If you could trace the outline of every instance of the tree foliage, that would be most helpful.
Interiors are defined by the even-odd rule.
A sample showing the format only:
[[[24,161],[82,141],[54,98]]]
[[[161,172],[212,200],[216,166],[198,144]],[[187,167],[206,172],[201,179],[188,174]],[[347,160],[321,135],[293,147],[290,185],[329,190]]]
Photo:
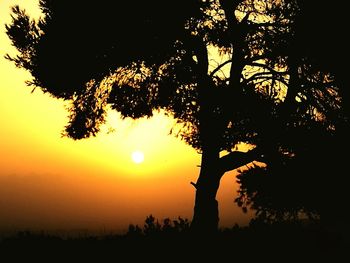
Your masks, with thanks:
[[[345,179],[347,157],[343,154],[349,148],[349,140],[347,135],[349,131],[349,80],[347,76],[347,67],[344,66],[349,57],[347,50],[347,42],[344,35],[346,24],[346,10],[340,8],[334,12],[330,10],[331,6],[341,7],[340,1],[332,2],[298,1],[298,7],[292,33],[287,41],[289,48],[286,54],[292,62],[290,67],[291,73],[287,92],[292,92],[296,97],[298,108],[294,118],[300,125],[292,125],[290,132],[286,134],[291,150],[288,154],[277,158],[273,154],[269,157],[267,167],[255,166],[250,169],[242,170],[238,180],[241,185],[236,202],[245,210],[252,207],[257,213],[257,219],[264,221],[294,220],[300,218],[309,218],[316,219],[320,217],[328,221],[338,222],[339,219],[344,223],[347,219],[345,209],[347,197],[347,186]],[[287,121],[285,125],[292,124]]]

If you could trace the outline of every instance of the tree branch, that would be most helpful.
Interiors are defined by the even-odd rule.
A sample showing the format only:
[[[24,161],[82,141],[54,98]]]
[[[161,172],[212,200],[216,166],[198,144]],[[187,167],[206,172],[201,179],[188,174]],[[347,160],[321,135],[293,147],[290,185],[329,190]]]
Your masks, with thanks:
[[[255,28],[267,27],[284,28],[288,26],[290,26],[290,24],[279,22],[281,23],[277,22],[252,22],[248,23],[249,27],[252,28],[257,29]]]
[[[282,78],[284,77],[276,77],[280,75],[279,73],[269,72],[259,72],[257,73],[256,73],[250,77],[246,79],[243,79],[243,82],[246,83],[247,83],[258,80],[258,79],[261,80],[267,81],[268,80],[276,80],[282,83],[288,87],[289,86],[287,82]]]
[[[246,64],[249,64],[255,61],[262,60],[270,57],[266,54],[262,54],[264,55],[258,55],[254,57],[255,56],[248,58],[246,58],[245,61]]]
[[[231,59],[229,60],[228,60],[216,67],[213,71],[212,73],[211,71],[210,77],[213,77],[215,74],[217,72],[223,67],[229,63],[233,62],[232,61],[232,59]]]
[[[234,0],[236,1],[228,0],[219,0],[220,5],[224,11],[225,13],[226,19],[228,23],[229,28],[233,31],[234,27],[238,22],[235,17],[234,15],[234,11],[236,10],[238,5],[243,1],[241,0]]]
[[[260,151],[256,148],[247,152],[235,151],[228,154],[220,158],[220,161],[219,159],[221,169],[225,172],[230,171],[236,169],[253,161],[257,161],[262,160],[262,155]]]
[[[248,63],[247,65],[256,67],[260,67],[268,70],[276,74],[286,75],[290,73],[286,71],[278,71],[272,68],[265,64],[256,62],[250,62],[252,63]]]

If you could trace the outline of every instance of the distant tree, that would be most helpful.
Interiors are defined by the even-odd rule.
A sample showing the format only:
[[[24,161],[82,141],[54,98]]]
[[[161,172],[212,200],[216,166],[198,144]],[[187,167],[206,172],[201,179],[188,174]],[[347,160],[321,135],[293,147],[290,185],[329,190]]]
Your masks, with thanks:
[[[71,101],[70,120],[65,129],[65,135],[74,139],[80,139],[96,135],[104,122],[107,108],[111,108],[130,118],[150,117],[155,111],[163,110],[183,125],[174,133],[202,154],[200,175],[195,185],[196,193],[192,230],[209,232],[217,230],[219,218],[216,197],[221,178],[224,173],[255,161],[263,161],[268,167],[252,166],[257,171],[279,171],[281,178],[291,162],[297,160],[338,133],[338,127],[344,124],[346,119],[342,104],[343,88],[336,80],[337,75],[329,68],[321,67],[322,59],[315,62],[310,54],[319,43],[304,41],[301,36],[308,36],[309,31],[303,31],[303,21],[310,13],[303,11],[320,3],[310,0],[310,6],[295,0],[225,0],[113,1],[101,0],[97,3],[92,1],[40,0],[40,6],[44,17],[34,21],[16,5],[12,10],[13,22],[5,26],[8,35],[19,52],[16,56],[7,55],[16,65],[29,71],[33,78],[28,84],[40,88],[56,97]],[[269,202],[251,198],[250,201],[268,208]],[[237,148],[243,142],[251,148],[245,153]],[[247,192],[260,197],[258,189],[253,190],[240,193],[243,199]],[[276,181],[271,181],[270,188],[280,187]],[[307,209],[303,203],[297,210]]]

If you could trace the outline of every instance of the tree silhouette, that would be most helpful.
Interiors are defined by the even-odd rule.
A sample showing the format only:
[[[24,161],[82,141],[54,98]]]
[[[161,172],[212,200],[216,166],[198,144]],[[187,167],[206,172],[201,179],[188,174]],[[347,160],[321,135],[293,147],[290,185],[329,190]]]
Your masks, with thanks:
[[[292,0],[213,0],[125,1],[119,2],[103,0],[97,2],[40,0],[40,6],[44,17],[34,21],[16,5],[12,10],[12,23],[6,26],[8,35],[19,52],[16,56],[6,56],[20,67],[27,69],[33,77],[27,84],[40,88],[56,97],[71,101],[70,120],[65,129],[65,135],[74,139],[86,138],[95,135],[105,120],[106,110],[109,107],[130,118],[150,117],[156,111],[162,109],[177,120],[181,127],[176,134],[202,154],[201,168],[198,180],[194,183],[196,195],[193,219],[191,225],[193,230],[212,232],[218,228],[218,206],[215,196],[224,173],[255,161],[262,161],[267,164],[266,169],[256,165],[249,168],[262,173],[282,174],[289,169],[290,163],[296,163],[314,149],[320,149],[323,142],[335,136],[346,120],[343,108],[344,84],[335,80],[339,75],[333,67],[322,67],[322,56],[311,56],[319,43],[303,40],[310,30],[321,40],[318,23],[305,30],[303,23],[315,17],[309,12],[316,4],[315,0],[307,4]],[[260,202],[263,198],[251,198],[261,196],[253,184],[243,184],[239,202],[244,207],[244,198],[250,195],[249,201],[268,208],[269,201]],[[240,151],[238,147],[242,143],[251,146],[247,152]],[[298,211],[307,207],[290,205],[291,210]],[[279,184],[275,181],[269,180],[271,189]],[[276,199],[284,188],[279,188]]]
[[[298,11],[293,28],[294,33],[289,41],[290,47],[288,55],[294,59],[295,65],[300,73],[304,70],[306,74],[304,78],[309,78],[309,85],[302,83],[289,88],[290,91],[295,87],[300,90],[302,85],[312,93],[322,91],[321,85],[327,85],[324,90],[329,89],[330,82],[336,88],[338,95],[324,105],[320,100],[330,99],[326,94],[318,95],[306,95],[303,99],[315,100],[312,104],[317,103],[317,112],[321,107],[326,117],[321,121],[332,120],[328,124],[332,131],[311,125],[305,126],[307,134],[303,133],[295,137],[303,147],[299,150],[294,152],[293,158],[282,158],[267,167],[256,167],[242,171],[238,179],[241,184],[236,202],[245,210],[250,207],[257,211],[257,219],[266,222],[295,219],[302,217],[321,219],[324,224],[333,224],[332,229],[337,225],[338,230],[343,231],[345,226],[349,232],[349,217],[344,209],[347,205],[347,194],[348,188],[345,180],[347,157],[344,153],[349,147],[349,88],[349,79],[345,62],[349,60],[349,55],[346,51],[348,44],[343,33],[346,29],[346,10],[338,8],[336,12],[330,12],[330,3],[311,1],[298,1]],[[332,78],[326,83],[314,75],[325,73]],[[335,111],[325,106],[334,103],[338,103],[339,109]],[[333,1],[332,6],[340,7],[342,3],[338,1]],[[303,79],[299,76],[299,82]]]

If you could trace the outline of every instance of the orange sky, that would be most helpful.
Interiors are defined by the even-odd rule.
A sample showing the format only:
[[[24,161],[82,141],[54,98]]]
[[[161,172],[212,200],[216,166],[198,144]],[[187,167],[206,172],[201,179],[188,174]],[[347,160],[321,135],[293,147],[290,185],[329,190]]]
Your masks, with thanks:
[[[9,7],[17,3],[31,13],[38,14],[33,0],[0,0],[0,172],[0,230],[35,229],[56,230],[87,229],[92,231],[111,230],[126,230],[129,223],[142,224],[146,216],[151,214],[160,219],[167,217],[175,219],[178,215],[191,220],[194,201],[194,189],[189,183],[196,180],[199,170],[200,156],[190,147],[175,137],[168,135],[173,121],[160,114],[149,120],[121,121],[115,111],[110,114],[108,123],[97,137],[75,142],[67,138],[61,138],[60,134],[67,122],[66,103],[52,98],[38,89],[34,93],[24,84],[25,80],[30,79],[30,75],[3,58],[6,53],[15,54],[4,31],[4,24],[10,21]],[[236,222],[242,225],[248,223],[249,215],[243,214],[233,201],[236,195],[237,186],[235,182],[235,175],[232,171],[224,176],[218,194],[220,213],[220,226],[233,226]],[[136,150],[143,151],[146,160],[140,164],[132,163],[131,153]],[[107,133],[111,127],[115,132]]]

